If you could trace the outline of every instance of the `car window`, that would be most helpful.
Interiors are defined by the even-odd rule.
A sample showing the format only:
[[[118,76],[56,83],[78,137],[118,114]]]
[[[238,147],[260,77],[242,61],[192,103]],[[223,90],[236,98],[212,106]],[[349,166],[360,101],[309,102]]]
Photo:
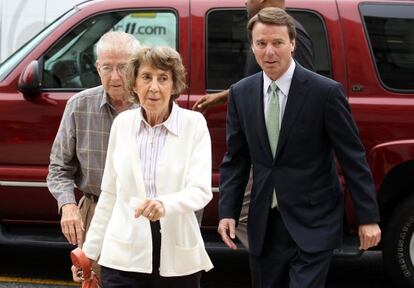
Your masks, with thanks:
[[[250,46],[247,37],[246,27],[247,19],[245,9],[216,9],[211,11],[207,14],[206,21],[206,89],[210,92],[226,89],[231,85],[244,77],[247,53]],[[297,10],[289,11],[289,13],[299,21],[307,31],[313,41],[314,47],[315,70],[319,73],[326,76],[331,77],[331,66],[326,29],[321,17],[313,12]]]
[[[315,13],[310,11],[292,10],[288,10],[289,14],[293,16],[297,21],[301,23],[309,35],[313,43],[315,71],[318,73],[327,77],[332,77],[331,60],[326,29],[325,24],[322,19],[319,15]]]
[[[0,81],[2,81],[13,69],[15,67],[31,52],[32,52],[34,48],[38,46],[49,34],[58,27],[71,16],[75,13],[75,9],[71,9],[46,27],[36,35],[24,45],[23,45],[15,52],[0,64]]]
[[[237,10],[211,10],[206,17],[206,37],[206,54],[206,86],[208,90],[218,90],[227,89],[232,84],[243,78],[245,70],[245,65],[247,53],[250,45],[247,39],[246,26],[247,15],[245,9]]]
[[[177,50],[177,15],[172,11],[120,11],[96,15],[84,21],[71,30],[46,53],[43,58],[43,71],[42,88],[47,89],[80,90],[100,85],[100,79],[95,67],[96,56],[95,53],[95,46],[100,37],[105,33],[109,31],[124,31],[133,35],[139,40],[142,45],[151,46],[158,45],[169,46]]]
[[[393,90],[397,90],[401,92],[414,90],[414,6],[401,4],[402,5],[368,4],[362,4],[360,9],[368,36],[374,61],[380,80],[386,88]]]

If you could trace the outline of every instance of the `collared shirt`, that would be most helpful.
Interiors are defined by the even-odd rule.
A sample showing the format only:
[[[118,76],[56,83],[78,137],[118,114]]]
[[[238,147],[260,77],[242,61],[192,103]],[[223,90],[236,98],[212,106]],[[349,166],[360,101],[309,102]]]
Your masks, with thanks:
[[[68,100],[56,137],[51,150],[50,158],[49,173],[47,179],[48,188],[51,194],[57,199],[59,211],[63,205],[76,202],[74,191],[75,184],[84,194],[92,194],[98,196],[101,191],[100,187],[102,179],[106,156],[110,130],[113,121],[118,114],[114,108],[108,101],[107,96],[102,86],[98,86],[78,93]],[[132,104],[130,109],[137,108],[139,105]]]
[[[147,197],[152,199],[157,197],[156,184],[156,168],[158,160],[165,143],[168,133],[171,133],[178,136],[179,127],[178,124],[178,117],[179,109],[177,109],[177,104],[173,103],[171,112],[168,118],[164,122],[151,127],[143,116],[137,132],[137,140],[142,171]],[[140,112],[142,113],[142,107]]]
[[[280,129],[286,105],[287,99],[289,93],[292,80],[294,72],[296,66],[295,61],[292,60],[290,65],[287,71],[280,77],[275,81],[278,88],[278,95],[280,111],[279,116],[279,129]],[[264,105],[264,112],[266,117],[266,115],[269,101],[270,97],[270,85],[272,81],[264,72],[263,74],[263,91],[264,99],[263,97]]]

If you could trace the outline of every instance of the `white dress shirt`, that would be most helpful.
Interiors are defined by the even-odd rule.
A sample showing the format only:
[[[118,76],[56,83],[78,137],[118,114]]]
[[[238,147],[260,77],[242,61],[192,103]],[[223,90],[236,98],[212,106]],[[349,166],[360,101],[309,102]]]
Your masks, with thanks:
[[[279,78],[275,80],[276,84],[279,88],[277,92],[279,101],[280,112],[279,115],[279,131],[281,126],[284,113],[291,84],[294,72],[296,65],[294,60],[292,60],[290,65],[287,71]],[[263,97],[264,105],[264,112],[266,118],[267,109],[270,97],[270,85],[272,81],[264,72],[263,74],[263,91],[264,99]]]

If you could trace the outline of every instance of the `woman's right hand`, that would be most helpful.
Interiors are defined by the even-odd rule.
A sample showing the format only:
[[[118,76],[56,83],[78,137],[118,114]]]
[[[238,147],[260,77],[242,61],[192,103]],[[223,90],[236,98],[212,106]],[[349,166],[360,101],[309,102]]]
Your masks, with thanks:
[[[78,268],[73,265],[71,267],[73,281],[78,283],[82,282],[82,269],[80,268]]]
[[[145,199],[135,210],[135,218],[137,218],[141,216],[141,215],[145,217],[149,220],[154,222],[160,220],[160,218],[164,216],[165,214],[165,210],[163,205],[161,201],[152,199]]]

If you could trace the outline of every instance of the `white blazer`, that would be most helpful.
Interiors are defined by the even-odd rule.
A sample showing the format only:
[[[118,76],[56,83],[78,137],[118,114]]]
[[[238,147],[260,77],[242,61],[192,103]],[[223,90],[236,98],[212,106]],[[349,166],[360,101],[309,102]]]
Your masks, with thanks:
[[[204,244],[194,212],[204,207],[212,199],[211,182],[211,142],[205,118],[199,113],[177,107],[179,111],[178,116],[178,136],[169,133],[157,164],[156,177],[157,199],[163,203],[166,215],[160,219],[161,237],[160,275],[165,277],[188,275],[202,270],[209,271],[213,266],[205,249]],[[152,273],[152,244],[150,222],[144,216],[134,219],[134,208],[131,204],[135,198],[144,200],[146,197],[136,136],[142,115],[140,109],[122,112],[114,121],[110,135],[105,169],[101,187],[102,191],[83,248],[88,258],[95,260],[99,258],[99,264],[111,268],[126,271]]]

